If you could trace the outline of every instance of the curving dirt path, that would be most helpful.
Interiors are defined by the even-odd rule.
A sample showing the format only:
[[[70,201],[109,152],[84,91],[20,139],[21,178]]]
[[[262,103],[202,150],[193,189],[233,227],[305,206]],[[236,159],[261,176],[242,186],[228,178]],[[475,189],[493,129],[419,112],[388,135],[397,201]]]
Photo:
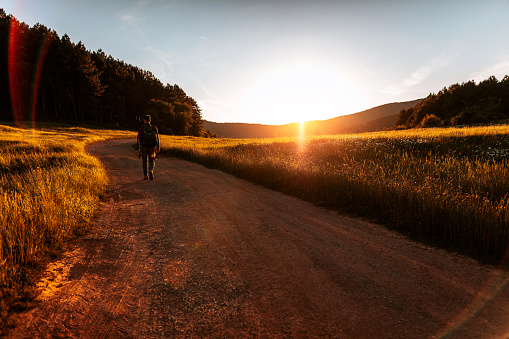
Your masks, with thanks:
[[[11,338],[146,338],[211,337],[215,338],[278,337],[301,338],[437,338],[447,335],[451,338],[509,338],[509,274],[466,258],[415,243],[378,225],[341,216],[299,200],[249,183],[218,171],[173,158],[157,159],[154,181],[143,181],[140,161],[131,146],[134,140],[117,140],[92,145],[88,150],[105,164],[111,179],[110,189],[94,230],[78,242],[76,249],[49,266],[40,285],[42,292],[37,307],[23,314],[21,324],[9,334]]]

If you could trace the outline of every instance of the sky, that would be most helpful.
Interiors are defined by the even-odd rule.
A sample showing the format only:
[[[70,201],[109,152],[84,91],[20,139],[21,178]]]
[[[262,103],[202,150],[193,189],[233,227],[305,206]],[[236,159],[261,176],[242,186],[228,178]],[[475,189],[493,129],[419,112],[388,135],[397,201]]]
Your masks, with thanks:
[[[323,120],[342,115],[354,113],[387,103],[407,101],[425,97],[453,84],[472,80],[479,82],[493,75],[500,80],[509,73],[509,0],[307,0],[14,0],[0,0],[0,8],[31,26],[40,23],[56,31],[60,37],[67,34],[74,43],[81,41],[91,51],[103,50],[107,54],[151,72],[164,84],[177,84],[200,105],[203,119],[210,121],[279,124],[309,120]]]

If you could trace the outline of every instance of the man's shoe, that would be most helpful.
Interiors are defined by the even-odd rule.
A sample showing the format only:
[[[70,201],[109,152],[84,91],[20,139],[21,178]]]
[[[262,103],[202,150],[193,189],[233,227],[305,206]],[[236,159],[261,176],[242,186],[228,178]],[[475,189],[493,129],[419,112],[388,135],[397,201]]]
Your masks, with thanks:
[[[144,176],[143,180],[149,180],[149,177],[148,176]]]
[[[149,179],[152,180],[154,179],[153,171],[149,172]]]

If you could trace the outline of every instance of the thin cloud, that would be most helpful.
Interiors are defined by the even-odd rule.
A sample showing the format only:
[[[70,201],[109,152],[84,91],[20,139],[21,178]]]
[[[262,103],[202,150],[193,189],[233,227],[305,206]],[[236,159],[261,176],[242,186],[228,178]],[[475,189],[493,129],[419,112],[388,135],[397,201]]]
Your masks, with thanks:
[[[139,21],[139,19],[133,15],[123,15],[125,16],[121,16],[120,19],[122,22],[128,25],[132,25]]]
[[[441,56],[433,59],[430,63],[420,68],[412,74],[409,78],[404,81],[405,87],[409,88],[418,85],[428,78],[434,73],[444,67],[450,64],[455,57],[451,55],[444,55],[446,56]]]
[[[480,71],[472,73],[471,76],[474,81],[478,82],[486,79],[492,76],[496,76],[499,80],[505,76],[505,75],[509,75],[509,57],[505,57],[504,59],[499,59],[493,64]]]
[[[211,39],[204,36],[200,36],[197,38],[207,43],[211,43],[212,41]]]
[[[136,2],[131,6],[130,6],[121,12],[123,13],[119,15],[119,18],[122,23],[122,29],[126,30],[130,30],[134,32],[137,36],[143,36],[142,30],[143,26],[143,23],[147,18],[139,15],[146,6],[151,3],[151,0],[141,0]]]
[[[239,112],[239,107],[228,100],[224,100],[219,97],[212,92],[200,79],[190,72],[189,72],[188,76],[194,80],[204,94],[197,102],[202,109],[207,112],[207,120],[212,121],[222,120],[227,119],[232,120],[232,118],[228,112],[234,111]],[[237,118],[241,115],[237,114],[235,115]]]
[[[164,80],[172,79],[174,71],[174,66],[177,61],[174,53],[170,51],[163,51],[153,47],[149,46],[144,49],[149,55],[149,59],[151,66],[151,70],[153,71],[157,78],[164,82]]]
[[[449,65],[455,58],[455,54],[450,54],[448,55],[443,55],[436,57],[426,64],[419,68],[414,72],[407,78],[403,80],[401,84],[394,84],[387,87],[381,92],[384,93],[396,96],[401,94],[405,91],[422,83],[429,78],[438,71],[443,68]]]

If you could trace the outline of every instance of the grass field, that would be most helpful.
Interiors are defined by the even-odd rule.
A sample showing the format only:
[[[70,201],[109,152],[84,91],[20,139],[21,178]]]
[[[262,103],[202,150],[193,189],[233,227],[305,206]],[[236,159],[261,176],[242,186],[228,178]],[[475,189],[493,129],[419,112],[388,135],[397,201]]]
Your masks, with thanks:
[[[422,241],[465,253],[487,262],[498,263],[506,256],[509,246],[509,125],[487,127],[426,129],[316,137],[300,139],[209,139],[185,137],[162,137],[164,153],[199,162],[210,167],[214,167],[246,179],[344,213],[373,220]]]
[[[0,125],[0,330],[7,327],[13,322],[12,311],[22,306],[24,302],[33,292],[34,281],[46,261],[66,247],[69,241],[86,232],[97,209],[100,195],[104,192],[108,182],[106,174],[99,161],[85,153],[85,144],[112,138],[135,137],[135,133],[106,130],[94,130],[72,127],[24,129]]]
[[[209,166],[341,212],[371,219],[420,240],[461,252],[491,263],[500,263],[508,253],[509,241],[509,126],[414,130],[303,138],[259,139],[213,139],[189,137],[162,136],[162,154],[177,156]],[[70,240],[85,233],[96,212],[100,196],[107,186],[107,176],[99,162],[85,152],[85,144],[112,138],[135,137],[135,133],[70,127],[51,127],[34,130],[0,125],[0,332],[13,322],[12,311],[23,305],[33,292],[34,283],[44,263],[64,249]]]

